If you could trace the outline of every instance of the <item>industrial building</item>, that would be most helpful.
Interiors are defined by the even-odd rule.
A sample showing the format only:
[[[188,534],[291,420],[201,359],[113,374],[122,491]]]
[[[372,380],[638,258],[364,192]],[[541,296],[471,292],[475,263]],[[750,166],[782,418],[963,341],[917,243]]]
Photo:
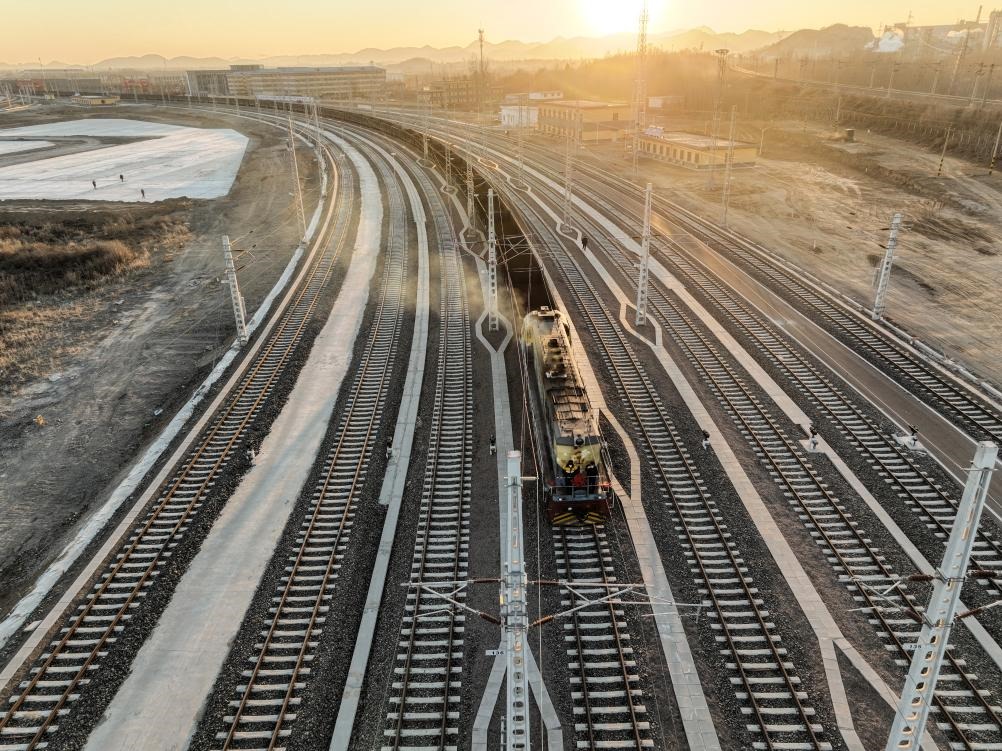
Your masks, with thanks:
[[[570,137],[581,142],[611,140],[619,140],[632,125],[631,109],[628,104],[581,100],[542,101],[539,106],[539,129],[543,134],[562,138]]]
[[[386,79],[386,70],[376,66],[302,67],[264,68],[259,66],[233,66],[227,76],[228,94],[246,97],[267,96],[306,96],[321,100],[333,100],[342,101],[382,99],[385,93]]]
[[[659,128],[648,128],[640,137],[640,154],[691,169],[704,169],[712,165],[725,166],[730,145],[729,139],[723,138],[714,139],[709,136],[682,132],[666,132]],[[751,166],[755,163],[757,155],[756,144],[734,141],[731,165]]]
[[[383,99],[386,86],[386,70],[375,66],[297,67],[267,68],[256,64],[230,66],[229,70],[203,70],[186,72],[187,92],[193,95],[259,97],[295,96],[339,101]]]

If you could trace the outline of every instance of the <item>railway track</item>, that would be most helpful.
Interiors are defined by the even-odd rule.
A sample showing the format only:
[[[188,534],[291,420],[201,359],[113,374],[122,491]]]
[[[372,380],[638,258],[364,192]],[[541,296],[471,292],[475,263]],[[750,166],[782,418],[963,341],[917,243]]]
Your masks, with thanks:
[[[280,751],[286,747],[306,693],[312,684],[311,667],[324,639],[340,576],[376,440],[383,426],[384,410],[404,323],[408,254],[404,199],[385,167],[382,172],[388,195],[389,217],[386,253],[375,312],[360,363],[351,382],[332,445],[323,460],[322,469],[300,523],[293,548],[286,553],[287,564],[258,631],[261,640],[255,644],[229,705],[231,713],[223,718],[224,728],[216,733],[214,748]]]
[[[803,272],[793,271],[766,250],[727,231],[662,197],[654,196],[655,209],[675,228],[706,244],[724,257],[744,267],[773,289],[781,291],[786,299],[818,320],[825,329],[869,362],[879,366],[900,384],[977,440],[988,439],[1002,444],[1002,413],[986,400],[903,346],[870,322],[861,318],[805,280]],[[609,200],[608,191],[631,197],[637,203],[629,208],[630,215],[638,215],[643,200],[642,189],[633,183],[586,162],[580,160],[574,167],[579,183],[604,194],[603,200]],[[548,149],[525,143],[525,150],[557,174],[561,174],[562,162]],[[469,134],[458,130],[446,130],[442,133],[451,139],[466,139]]]
[[[704,303],[721,314],[721,318],[752,342],[762,355],[807,397],[822,416],[852,444],[858,453],[884,481],[911,512],[918,516],[933,535],[945,545],[960,502],[925,471],[912,452],[905,449],[862,409],[825,373],[751,307],[675,250],[671,243],[659,244],[661,258],[675,275],[691,290],[701,292]],[[976,569],[1002,571],[1002,547],[985,520],[979,529],[973,557]],[[990,599],[1002,596],[997,579],[980,579],[976,582]]]
[[[976,397],[949,377],[942,375],[920,358],[883,335],[873,326],[813,289],[807,284],[750,249],[723,234],[704,230],[696,234],[691,227],[686,229],[709,244],[725,257],[745,266],[775,289],[781,290],[788,301],[815,315],[829,332],[868,361],[881,364],[893,378],[964,430],[976,440],[1002,441],[1002,413]]]
[[[622,748],[654,748],[632,643],[622,607],[613,601],[579,609],[563,624],[574,717],[575,747],[583,749]],[[561,587],[561,607],[566,610],[581,607],[585,600],[605,597],[617,579],[604,527],[590,525],[579,527],[558,526],[552,529],[558,575],[571,586]]]
[[[470,322],[464,273],[449,218],[426,176],[419,171],[415,176],[426,192],[439,241],[441,285],[439,349],[434,401],[416,537],[409,582],[436,585],[467,580],[469,567],[469,521],[472,486],[473,396]],[[384,751],[427,749],[457,751],[464,744],[460,719],[463,682],[465,613],[417,587],[408,589],[385,711],[382,747]],[[456,602],[465,602],[465,589],[458,585],[447,593]]]
[[[243,449],[243,440],[281,379],[288,374],[295,353],[329,280],[346,238],[353,207],[352,175],[342,170],[333,225],[329,218],[320,237],[322,249],[293,299],[284,310],[237,385],[164,485],[146,514],[120,546],[88,592],[78,595],[77,602],[42,655],[33,662],[28,674],[12,691],[0,721],[0,751],[23,751],[45,747],[72,711],[72,705],[84,694],[142,606],[143,601],[185,539],[215,485],[236,454]]]
[[[652,279],[649,288],[649,313],[673,340],[723,408],[821,549],[838,577],[848,589],[898,665],[906,669],[921,629],[922,610],[902,579],[878,551],[866,531],[825,483],[800,445],[791,438],[707,334],[692,321],[684,306]],[[1002,749],[1002,712],[961,655],[952,646],[940,676],[935,702],[937,725],[950,735],[953,749]],[[610,238],[606,252],[636,287],[635,267]],[[600,236],[600,229],[592,224],[591,230]]]
[[[678,229],[707,245],[724,257],[744,267],[774,290],[781,291],[785,299],[817,319],[825,329],[866,360],[880,366],[898,382],[977,440],[1002,441],[1002,415],[997,408],[895,341],[870,322],[863,319],[805,281],[802,277],[771,257],[768,251],[762,250],[663,198],[655,196],[654,205],[668,222]],[[583,184],[591,184],[603,193],[612,188],[639,201],[630,213],[636,215],[643,197],[641,187],[584,163],[576,166]]]
[[[718,506],[712,498],[684,442],[627,337],[584,274],[556,239],[549,243],[547,222],[534,215],[531,203],[508,203],[524,208],[522,227],[536,251],[556,269],[569,289],[577,320],[588,330],[637,435],[639,444],[656,478],[665,513],[676,530],[678,542],[685,554],[695,586],[706,604],[718,649],[725,659],[728,678],[744,721],[750,747],[757,749],[829,749],[833,747],[816,718],[816,712],[784,645],[781,630],[777,627]]]

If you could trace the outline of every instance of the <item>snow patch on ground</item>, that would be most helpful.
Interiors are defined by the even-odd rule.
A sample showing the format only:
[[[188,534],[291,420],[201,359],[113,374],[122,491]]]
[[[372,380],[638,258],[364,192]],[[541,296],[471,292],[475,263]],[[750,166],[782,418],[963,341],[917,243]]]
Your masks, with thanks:
[[[53,146],[53,143],[49,141],[4,141],[0,140],[0,155],[5,155]]]
[[[214,198],[228,194],[241,163],[248,139],[231,129],[202,129],[133,120],[95,118],[0,130],[0,137],[15,136],[65,137],[72,136],[125,137],[149,139],[0,168],[0,200],[19,199],[47,200],[154,201],[177,197]]]

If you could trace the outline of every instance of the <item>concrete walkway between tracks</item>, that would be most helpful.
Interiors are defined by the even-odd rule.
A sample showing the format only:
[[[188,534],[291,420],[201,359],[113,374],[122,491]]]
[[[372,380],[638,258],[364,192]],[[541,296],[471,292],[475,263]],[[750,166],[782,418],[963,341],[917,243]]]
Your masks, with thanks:
[[[494,395],[493,401],[496,447],[498,494],[506,485],[507,453],[514,448],[512,418],[508,390],[508,378],[504,355],[505,350],[513,338],[513,325],[499,313],[499,322],[507,334],[497,349],[482,335],[487,313],[485,308],[476,324],[476,336],[489,354]],[[475,719],[472,732],[472,751],[487,751],[489,725],[499,698],[504,680],[506,659],[503,653],[504,641],[502,638]],[[563,747],[563,737],[559,720],[531,648],[526,657],[530,689],[536,700],[545,730],[547,751],[560,751]],[[500,514],[499,561],[506,561],[506,545],[510,537],[505,515]],[[488,295],[487,267],[483,260],[476,258],[484,301]]]
[[[381,246],[382,200],[375,174],[365,160],[353,150],[348,152],[360,177],[362,209],[353,255],[340,293],[285,406],[262,444],[255,464],[243,478],[179,583],[173,598],[135,660],[130,673],[87,742],[88,751],[172,750],[185,748],[198,722],[205,697],[209,696],[303,484],[307,480],[328,427],[341,384],[350,367],[354,343],[361,324]]]
[[[393,439],[393,457],[382,484],[379,501],[386,509],[383,527],[344,691],[339,705],[330,747],[331,751],[346,751],[353,748],[352,734],[364,686],[366,671],[375,634],[393,548],[408,471],[425,367],[429,324],[429,245],[425,214],[421,198],[412,180],[395,158],[376,144],[369,144],[391,164],[404,186],[414,218],[418,245],[418,264],[414,330],[402,398]]]
[[[824,601],[727,442],[725,437],[676,363],[664,348],[644,338],[699,425],[710,434],[710,441],[725,472],[732,483],[814,632],[819,644],[827,683],[839,730],[849,751],[863,751],[864,747],[856,731],[849,701],[835,649],[840,650],[860,674],[880,695],[892,710],[897,708],[898,697],[841,631]],[[636,333],[626,320],[626,310],[632,304],[616,281],[589,250],[584,254],[620,303],[620,322],[629,332]],[[934,749],[938,747],[927,732],[922,741],[922,749]],[[657,329],[657,324],[649,319],[648,323]]]

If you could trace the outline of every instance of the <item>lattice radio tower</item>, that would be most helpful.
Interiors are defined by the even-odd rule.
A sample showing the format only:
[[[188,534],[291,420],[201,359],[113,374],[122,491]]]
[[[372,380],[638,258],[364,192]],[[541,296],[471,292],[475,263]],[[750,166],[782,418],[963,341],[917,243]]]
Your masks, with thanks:
[[[634,91],[633,112],[634,126],[632,142],[632,165],[634,178],[638,173],[638,165],[641,135],[646,126],[646,66],[647,44],[647,29],[649,17],[647,4],[645,0],[642,9],[640,16],[636,55],[636,63],[637,67]]]

